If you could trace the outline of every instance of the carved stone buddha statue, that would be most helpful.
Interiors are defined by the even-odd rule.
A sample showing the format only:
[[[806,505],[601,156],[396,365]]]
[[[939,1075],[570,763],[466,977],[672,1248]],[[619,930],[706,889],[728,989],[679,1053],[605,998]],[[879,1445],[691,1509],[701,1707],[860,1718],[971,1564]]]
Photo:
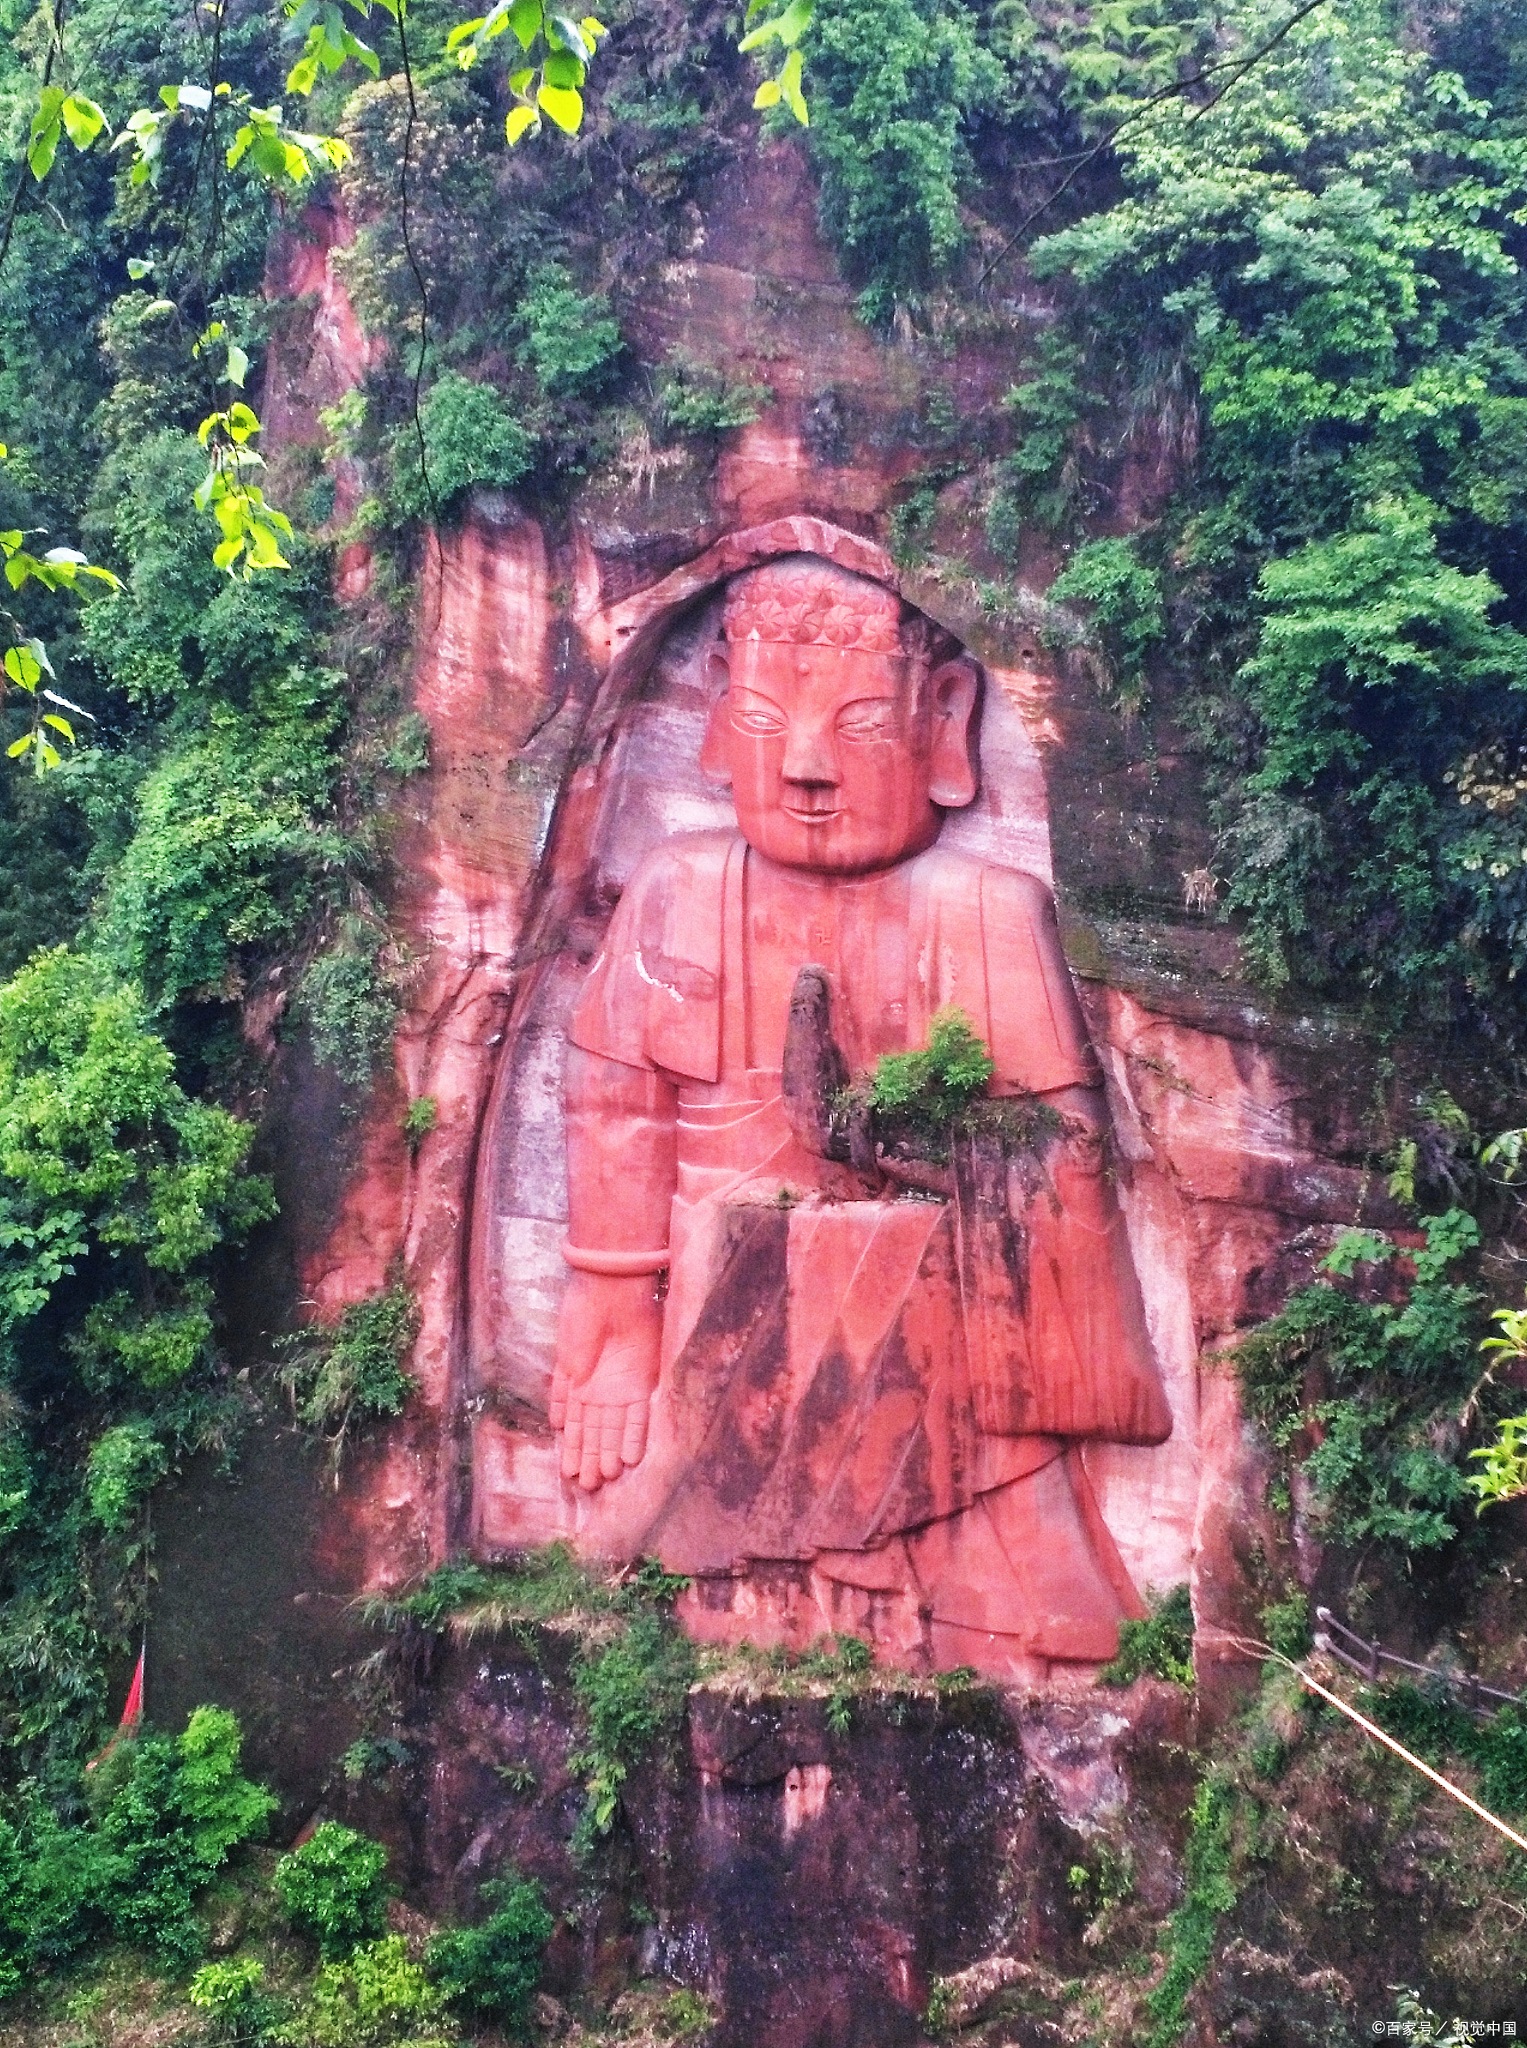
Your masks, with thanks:
[[[677,836],[650,852],[629,882],[575,1010],[566,1078],[569,1227],[552,1412],[566,1477],[586,1494],[584,1540],[617,1555],[651,1553],[697,1582],[691,1609],[740,1636],[765,1604],[739,1596],[787,1567],[824,1597],[855,1591],[882,1639],[939,1667],[1033,1676],[1055,1660],[1090,1663],[1114,1654],[1120,1617],[1143,1612],[1091,1492],[1078,1447],[1087,1440],[1156,1444],[1171,1431],[1113,1183],[1101,1081],[1042,882],[939,847],[945,812],[973,801],[979,672],[947,636],[882,585],[801,554],[734,577],[709,661],[715,697],[701,762],[731,787],[739,829]],[[870,1074],[881,1055],[925,1047],[936,1015],[960,1011],[990,1051],[992,1112],[921,1164],[861,1127],[844,1136],[842,1085]]]

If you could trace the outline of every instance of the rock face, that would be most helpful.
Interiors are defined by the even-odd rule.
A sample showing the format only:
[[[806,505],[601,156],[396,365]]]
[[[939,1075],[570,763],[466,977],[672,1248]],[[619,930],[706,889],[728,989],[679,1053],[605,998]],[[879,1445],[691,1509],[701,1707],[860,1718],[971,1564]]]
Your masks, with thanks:
[[[414,1366],[421,1393],[360,1485],[349,1479],[337,1502],[372,1586],[394,1585],[461,1548],[488,1556],[564,1535],[598,1548],[592,1498],[563,1479],[549,1409],[568,1207],[563,1092],[569,1015],[621,895],[648,849],[678,833],[735,827],[733,806],[698,766],[709,701],[702,671],[721,590],[739,572],[789,554],[836,565],[903,597],[980,663],[979,795],[946,822],[940,846],[1054,887],[1070,970],[1106,1085],[1118,1202],[1172,1431],[1161,1443],[1082,1442],[1084,1479],[1136,1595],[1191,1580],[1206,1668],[1255,1609],[1247,1574],[1262,1483],[1216,1351],[1307,1275],[1339,1227],[1394,1222],[1360,1168],[1361,1137],[1328,1080],[1341,1029],[1328,1017],[1274,1016],[1238,982],[1233,939],[1213,921],[1209,837],[1188,756],[1159,728],[1150,749],[1098,692],[1095,664],[1046,652],[1044,586],[1055,565],[1028,545],[1002,617],[982,613],[975,577],[900,568],[883,544],[899,484],[917,468],[917,393],[935,383],[953,405],[998,392],[1010,370],[1000,350],[963,342],[945,359],[868,336],[817,237],[799,153],[781,143],[716,193],[689,261],[654,279],[636,320],[635,345],[655,353],[674,340],[772,386],[774,405],[702,460],[592,478],[552,528],[502,494],[480,493],[429,546],[420,579],[413,694],[432,748],[398,844],[401,935],[418,965],[396,1049],[395,1085],[376,1090],[338,1218],[305,1252],[304,1293],[327,1315],[378,1287],[399,1260],[423,1312]],[[281,430],[296,438],[369,353],[328,261],[345,225],[325,220],[280,259],[317,303],[310,341],[289,323],[278,362]],[[866,1620],[800,1589],[763,1600],[742,1588],[736,1624],[801,1636]],[[1127,501],[1142,517],[1170,476],[1133,458]],[[399,1126],[406,1099],[433,1096],[436,1125],[411,1152]],[[982,558],[975,508],[938,560]],[[365,563],[346,561],[341,592],[365,605]]]
[[[1173,1853],[1187,1787],[1188,1696],[1151,1680],[1060,1709],[1034,1698],[1019,1706],[992,1692],[857,1700],[845,1725],[832,1727],[822,1698],[748,1700],[695,1692],[677,1751],[644,1764],[625,1785],[616,1831],[579,1867],[566,1848],[584,1793],[567,1766],[577,1736],[555,1650],[543,1640],[537,1653],[496,1645],[446,1649],[403,1724],[413,1757],[406,1790],[373,1791],[354,1817],[393,1839],[419,1893],[435,1910],[468,1912],[479,1881],[508,1864],[539,1879],[559,1912],[607,1885],[600,1910],[577,1913],[553,1944],[545,1984],[554,1995],[593,1985],[612,1995],[639,1969],[702,1991],[721,2015],[714,2048],[912,2048],[928,2039],[923,2020],[935,1982],[953,1977],[971,2014],[1002,1991],[1035,1983],[1049,2012],[1059,1978],[1087,1967],[1083,1933],[1098,1903],[1081,1897],[1077,1867],[1113,1838],[1129,1803],[1131,1891],[1138,1912],[1164,1916],[1175,1902]],[[1044,2029],[1001,2039],[1055,2039]]]

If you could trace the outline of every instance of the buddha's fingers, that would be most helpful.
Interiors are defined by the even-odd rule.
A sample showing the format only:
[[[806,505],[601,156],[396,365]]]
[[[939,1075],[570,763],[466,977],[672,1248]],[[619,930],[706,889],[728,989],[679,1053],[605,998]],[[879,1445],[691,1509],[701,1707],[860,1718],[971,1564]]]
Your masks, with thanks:
[[[623,1465],[629,1467],[639,1463],[645,1453],[651,1399],[644,1397],[628,1405],[625,1411],[624,1430],[620,1446],[620,1458]]]
[[[581,1489],[591,1493],[597,1490],[603,1482],[601,1467],[601,1447],[604,1419],[608,1411],[601,1407],[590,1405],[582,1410],[581,1455],[577,1471],[577,1482]]]
[[[561,1458],[561,1472],[564,1479],[575,1481],[580,1479],[583,1457],[584,1426],[585,1418],[583,1405],[575,1392],[569,1395],[566,1406]]]
[[[562,1430],[567,1422],[569,1386],[568,1375],[559,1364],[554,1371],[550,1389],[549,1418],[551,1427],[555,1430]]]
[[[618,1478],[623,1468],[622,1455],[623,1430],[627,1411],[618,1405],[602,1409],[599,1448],[599,1469],[601,1477],[607,1481]]]

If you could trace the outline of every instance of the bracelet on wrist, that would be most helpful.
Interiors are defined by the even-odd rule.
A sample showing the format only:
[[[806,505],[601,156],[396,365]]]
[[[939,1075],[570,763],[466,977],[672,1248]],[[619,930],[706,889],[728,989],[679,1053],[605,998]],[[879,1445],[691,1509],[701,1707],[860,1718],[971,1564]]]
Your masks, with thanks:
[[[576,1271],[609,1277],[632,1277],[655,1273],[667,1267],[670,1261],[669,1249],[625,1251],[583,1248],[564,1241],[562,1256],[567,1265]]]

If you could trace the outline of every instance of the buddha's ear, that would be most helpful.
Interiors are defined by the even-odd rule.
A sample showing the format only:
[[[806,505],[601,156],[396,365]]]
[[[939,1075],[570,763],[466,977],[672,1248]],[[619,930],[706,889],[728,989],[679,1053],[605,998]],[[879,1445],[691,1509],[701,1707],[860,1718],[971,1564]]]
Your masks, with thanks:
[[[724,726],[729,682],[729,659],[725,644],[719,642],[711,646],[706,655],[704,672],[710,696],[710,709],[700,755],[700,768],[707,778],[723,786],[730,786],[731,776]]]
[[[930,677],[932,734],[929,796],[934,803],[947,809],[968,806],[976,795],[977,781],[973,730],[979,690],[978,676],[974,663],[966,656],[939,664]]]

